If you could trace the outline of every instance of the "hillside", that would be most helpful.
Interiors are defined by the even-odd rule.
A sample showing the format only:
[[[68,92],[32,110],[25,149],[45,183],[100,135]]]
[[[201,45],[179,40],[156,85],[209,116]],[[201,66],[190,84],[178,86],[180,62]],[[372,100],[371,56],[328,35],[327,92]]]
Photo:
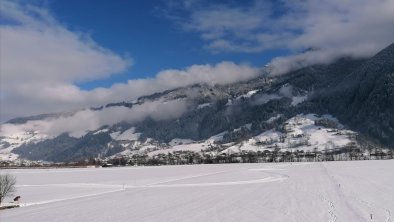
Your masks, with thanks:
[[[321,103],[323,107],[327,107],[328,111],[333,114],[356,130],[374,139],[388,146],[394,146],[394,44],[392,44],[364,63],[354,71],[348,74],[344,80],[331,90],[322,91],[321,95],[317,96],[315,100]]]
[[[369,146],[380,144],[389,149],[394,143],[394,44],[367,60],[356,60],[348,58],[339,59],[332,64],[310,66],[279,76],[271,76],[268,67],[263,70],[261,76],[249,81],[227,85],[217,85],[197,84],[141,97],[132,101],[117,102],[97,107],[65,113],[47,114],[31,117],[13,119],[2,125],[0,145],[0,158],[4,160],[27,159],[59,162],[80,160],[90,158],[113,158],[117,156],[147,155],[151,156],[170,151],[191,151],[202,154],[215,150],[215,155],[222,153],[240,153],[244,151],[273,151],[277,149],[284,151],[319,151],[345,148],[352,144],[366,150],[365,140]]]

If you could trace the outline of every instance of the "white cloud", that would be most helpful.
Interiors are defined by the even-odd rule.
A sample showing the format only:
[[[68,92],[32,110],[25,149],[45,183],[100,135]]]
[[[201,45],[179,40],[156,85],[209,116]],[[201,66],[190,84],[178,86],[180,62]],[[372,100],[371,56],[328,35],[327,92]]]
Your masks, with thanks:
[[[251,5],[243,2],[235,5],[233,1],[226,3],[221,3],[201,1],[193,1],[192,4],[178,5],[171,18],[181,25],[185,31],[192,31],[200,33],[201,39],[205,41],[205,48],[214,52],[240,52],[247,53],[260,52],[271,49],[288,49],[296,54],[292,56],[274,59],[272,63],[276,68],[275,73],[282,73],[291,69],[321,62],[328,63],[340,56],[369,57],[394,41],[394,0],[378,0],[374,1],[364,0],[324,0],[320,1],[310,0],[283,0],[270,3],[254,0]],[[321,50],[300,55],[295,53],[308,48],[317,48]],[[174,14],[181,9],[186,13]]]
[[[259,70],[244,64],[235,64],[231,62],[224,62],[213,65],[195,65],[179,70],[165,70],[160,72],[153,78],[130,80],[126,83],[115,84],[108,88],[97,88],[88,91],[80,89],[75,83],[106,78],[114,74],[126,71],[133,62],[130,58],[118,55],[97,44],[85,34],[71,31],[57,20],[45,9],[8,1],[1,1],[1,15],[5,22],[0,24],[0,74],[0,120],[4,121],[13,117],[70,110],[101,105],[112,102],[132,100],[140,96],[197,83],[224,84],[250,79],[258,75]],[[181,9],[190,15],[186,17],[172,17],[184,30],[200,33],[207,49],[216,52],[259,52],[269,49],[285,48],[295,52],[311,47],[319,50],[272,59],[273,74],[279,74],[311,64],[328,63],[341,56],[363,57],[372,55],[393,41],[394,33],[392,26],[394,22],[394,0],[379,0],[375,1],[359,0],[288,1],[284,0],[275,5],[258,1],[243,5],[235,4],[202,4],[197,0],[183,1]]]
[[[394,30],[392,27],[394,23],[394,1],[390,0],[380,0],[376,1],[360,0],[350,0],[344,1],[338,0],[316,1],[309,0],[305,1],[287,2],[288,6],[293,12],[281,19],[292,26],[296,20],[302,31],[297,37],[288,42],[288,47],[292,49],[313,48],[318,48],[319,50],[311,51],[301,54],[283,57],[279,57],[272,60],[271,64],[274,68],[274,74],[280,74],[298,68],[314,64],[326,64],[341,56],[350,56],[356,58],[368,57],[373,55],[394,41]]]
[[[131,63],[130,59],[119,56],[101,47],[88,37],[80,33],[72,32],[59,23],[44,9],[28,5],[23,6],[17,2],[2,1],[0,6],[2,21],[0,28],[0,52],[1,64],[0,68],[1,78],[0,84],[2,97],[0,97],[1,109],[0,116],[2,120],[19,115],[26,115],[34,113],[58,110],[71,106],[73,108],[82,104],[80,95],[82,92],[73,84],[78,81],[85,81],[109,77],[113,74],[125,71]]]
[[[271,19],[272,13],[271,9],[273,6],[269,3],[260,1],[256,1],[248,6],[239,6],[212,3],[208,4],[205,2],[201,4],[207,4],[207,7],[196,7],[197,3],[189,7],[184,7],[185,10],[190,12],[190,17],[180,23],[184,30],[197,32],[201,34],[201,38],[207,42],[205,48],[214,52],[258,52],[284,45],[279,42],[294,37],[290,32],[281,29],[275,33],[261,31],[266,30],[278,29],[272,26],[274,21]]]
[[[131,108],[120,106],[105,108],[99,111],[95,111],[88,109],[79,111],[71,115],[39,120],[29,121],[23,124],[3,124],[1,127],[0,135],[3,136],[32,131],[52,137],[55,137],[63,133],[68,133],[72,136],[76,137],[80,137],[84,135],[89,131],[95,130],[105,125],[112,125],[124,121],[131,123],[133,123],[144,120],[145,118],[149,117],[155,120],[163,120],[176,118],[182,115],[187,109],[187,101],[177,100],[165,102],[158,100],[160,101],[147,102],[140,105],[136,105]]]
[[[106,78],[114,74],[126,71],[130,66],[132,62],[130,58],[120,56],[100,46],[84,34],[71,31],[57,21],[48,10],[28,5],[22,5],[17,2],[1,1],[1,15],[5,22],[0,24],[0,55],[1,61],[0,70],[1,74],[0,119],[3,121],[14,117],[64,111],[102,105],[112,102],[126,101],[148,94],[196,83],[223,84],[254,78],[258,73],[257,69],[244,65],[239,65],[229,62],[224,62],[214,65],[194,65],[182,70],[166,70],[159,72],[155,78],[130,80],[126,83],[115,84],[108,88],[97,88],[87,91],[79,88],[75,83]]]
[[[117,101],[128,101],[136,98],[140,96],[179,87],[200,83],[204,83],[213,85],[218,84],[226,84],[250,79],[257,76],[259,74],[259,70],[246,65],[238,65],[231,62],[222,62],[215,65],[193,65],[183,70],[165,70],[158,73],[155,78],[140,79],[134,80],[129,80],[127,84],[116,84],[109,88],[99,88],[89,92],[87,92],[86,97],[91,101],[95,101],[101,104],[104,102],[113,102],[115,97]]]
[[[122,72],[127,69],[131,62],[128,58],[123,58],[98,45],[86,35],[70,31],[60,24],[56,22],[52,16],[44,9],[31,6],[22,7],[21,5],[12,2],[4,1],[1,8],[2,18],[11,22],[1,24],[1,57],[2,63],[1,70],[3,77],[7,82],[14,85],[22,80],[29,82],[45,81],[50,82],[66,82],[71,83],[77,81],[84,81],[107,77],[112,74]]]
[[[222,62],[215,65],[193,65],[183,70],[165,70],[157,74],[155,78],[151,78],[131,80],[124,84],[122,83],[115,84],[109,88],[97,88],[90,91],[83,91],[74,85],[65,83],[59,83],[50,85],[44,84],[39,86],[28,83],[20,83],[17,90],[13,90],[9,96],[4,99],[6,106],[2,107],[2,111],[10,112],[10,116],[16,116],[45,113],[57,111],[67,111],[71,109],[104,105],[111,102],[128,101],[132,100],[144,95],[148,95],[157,92],[198,83],[215,84],[226,84],[250,79],[259,75],[259,70],[246,65],[238,65],[231,62]]]

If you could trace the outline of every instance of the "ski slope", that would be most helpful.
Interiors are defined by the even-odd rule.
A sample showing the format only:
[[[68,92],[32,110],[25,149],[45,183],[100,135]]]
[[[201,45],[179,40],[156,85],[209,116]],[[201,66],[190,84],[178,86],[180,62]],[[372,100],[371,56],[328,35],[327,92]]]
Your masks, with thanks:
[[[342,162],[236,164],[144,167],[137,167],[98,169],[50,169],[6,170],[17,177],[18,187],[17,195],[21,196],[21,208],[0,211],[0,221],[26,222],[47,221],[55,222],[104,221],[240,221],[380,221],[394,221],[394,161],[364,161]]]

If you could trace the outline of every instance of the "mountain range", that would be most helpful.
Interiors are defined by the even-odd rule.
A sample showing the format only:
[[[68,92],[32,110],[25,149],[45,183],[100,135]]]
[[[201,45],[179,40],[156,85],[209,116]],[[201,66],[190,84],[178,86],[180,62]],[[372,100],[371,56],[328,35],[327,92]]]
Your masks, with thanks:
[[[117,102],[76,111],[17,118],[8,121],[1,125],[0,142],[0,160],[13,160],[23,159],[56,162],[75,161],[88,158],[107,158],[140,154],[152,156],[170,152],[185,150],[194,152],[213,151],[217,153],[234,153],[246,151],[259,151],[279,149],[312,151],[344,148],[350,144],[355,144],[365,150],[369,145],[394,148],[394,43],[369,59],[341,58],[332,63],[309,66],[281,75],[271,75],[269,66],[263,69],[258,77],[247,81],[224,85],[197,84],[144,96],[132,101]]]

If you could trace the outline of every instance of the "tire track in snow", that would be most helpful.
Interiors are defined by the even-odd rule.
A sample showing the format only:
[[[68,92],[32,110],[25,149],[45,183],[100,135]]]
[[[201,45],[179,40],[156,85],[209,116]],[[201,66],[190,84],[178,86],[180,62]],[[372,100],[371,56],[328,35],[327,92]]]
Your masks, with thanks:
[[[154,185],[140,186],[142,187],[153,188],[172,187],[198,187],[217,186],[221,186],[236,185],[255,184],[271,182],[280,181],[286,179],[284,178],[267,177],[265,178],[253,180],[234,181],[222,182],[200,183],[182,184],[162,184]]]
[[[52,203],[64,201],[79,199],[90,197],[98,196],[107,194],[122,191],[124,191],[124,189],[119,189],[121,190],[114,190],[108,191],[92,194],[78,196],[74,197],[64,198],[55,199],[44,201],[35,202],[29,203],[22,203],[21,202],[20,207],[25,207],[39,205]]]
[[[229,170],[227,171],[221,171],[213,173],[203,174],[192,176],[185,177],[181,178],[154,183],[146,185],[138,186],[126,186],[126,188],[148,188],[171,187],[197,187],[218,186],[239,185],[263,183],[279,181],[290,178],[287,174],[276,173],[272,172],[266,172],[264,173],[275,175],[279,175],[279,177],[267,177],[258,179],[250,180],[235,181],[219,182],[202,183],[180,184],[164,184],[187,179],[200,177],[214,175],[233,171],[234,170]],[[260,169],[248,169],[248,171],[255,171],[260,170]],[[266,171],[267,170],[279,170],[277,169],[262,169],[262,170]],[[240,170],[243,171],[244,169]]]
[[[55,187],[90,188],[114,188],[115,190],[108,191],[91,194],[72,197],[55,199],[43,201],[28,203],[21,203],[20,206],[25,207],[38,205],[47,204],[58,202],[85,198],[98,196],[116,192],[124,191],[127,189],[133,189],[140,188],[144,189],[155,188],[168,188],[191,187],[198,187],[221,186],[242,185],[251,184],[255,184],[272,182],[281,181],[289,178],[288,174],[284,174],[273,172],[265,172],[272,170],[280,170],[278,169],[257,169],[259,171],[263,171],[268,174],[276,175],[276,177],[271,176],[263,178],[251,180],[232,181],[222,182],[199,183],[183,184],[165,184],[182,180],[201,177],[219,174],[233,171],[232,170],[222,171],[211,173],[201,174],[179,178],[167,180],[149,184],[136,186],[132,185],[116,184],[108,184],[86,183],[76,183],[60,184],[56,184],[20,185],[16,187]],[[251,171],[255,171],[256,169],[247,169]]]
[[[174,182],[183,180],[207,176],[219,174],[229,172],[232,170],[227,170],[225,171],[220,171],[212,173],[199,174],[190,176],[180,177],[182,178],[171,179],[163,181],[161,181],[145,185],[137,186],[129,186],[126,188],[143,187],[147,187],[154,186],[166,183]]]
[[[222,173],[228,171],[219,171],[219,172],[203,174],[196,175],[169,180],[151,184],[138,186],[125,186],[124,184],[120,185],[116,184],[108,184],[86,183],[79,183],[57,184],[50,184],[28,185],[18,185],[17,187],[49,187],[53,186],[58,187],[82,187],[86,188],[87,186],[90,187],[101,188],[105,187],[106,188],[111,187],[118,188],[120,189],[91,194],[72,197],[66,198],[62,198],[36,202],[28,203],[21,203],[20,206],[23,207],[53,203],[63,201],[73,200],[78,199],[97,196],[104,195],[110,193],[112,193],[126,190],[126,188],[149,188],[153,186],[168,182],[177,181],[190,178],[194,178],[204,176],[217,174]]]
[[[113,184],[106,184],[88,183],[66,183],[64,184],[35,184],[31,185],[27,184],[23,185],[18,185],[15,187],[62,187],[83,188],[81,187],[88,188],[114,188],[123,187],[123,185]]]

